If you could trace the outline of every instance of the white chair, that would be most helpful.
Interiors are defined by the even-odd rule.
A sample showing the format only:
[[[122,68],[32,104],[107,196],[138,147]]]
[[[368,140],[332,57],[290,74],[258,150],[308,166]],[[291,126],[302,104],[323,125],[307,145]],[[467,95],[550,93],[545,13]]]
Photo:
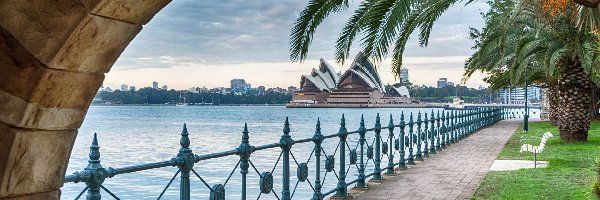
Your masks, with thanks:
[[[554,136],[549,132],[545,132],[547,133],[544,133],[539,145],[540,146],[535,146],[528,144],[523,144],[521,147],[520,152],[532,152],[534,155],[534,168],[536,168],[537,162],[537,154],[542,152],[548,139]]]

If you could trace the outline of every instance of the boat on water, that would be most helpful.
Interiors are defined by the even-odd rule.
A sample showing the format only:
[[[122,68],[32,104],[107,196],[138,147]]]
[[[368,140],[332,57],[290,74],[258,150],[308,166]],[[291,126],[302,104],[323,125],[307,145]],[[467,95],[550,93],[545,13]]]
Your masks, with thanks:
[[[456,96],[453,100],[452,104],[450,104],[444,107],[447,110],[460,110],[465,109],[465,102],[463,97],[461,96]]]
[[[186,101],[185,96],[184,96],[180,94],[180,101],[175,105],[178,106],[188,106],[188,103]]]

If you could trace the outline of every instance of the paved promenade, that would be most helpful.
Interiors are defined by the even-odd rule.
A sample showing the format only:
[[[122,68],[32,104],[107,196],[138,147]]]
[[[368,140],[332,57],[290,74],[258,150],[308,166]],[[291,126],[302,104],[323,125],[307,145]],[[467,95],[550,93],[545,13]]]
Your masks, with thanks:
[[[355,195],[355,199],[374,199],[372,200],[395,199],[468,199],[473,195],[479,184],[494,161],[497,155],[510,137],[516,130],[521,121],[519,120],[505,120],[474,134],[467,138],[451,146],[436,154],[432,154],[430,158],[404,171],[398,171],[398,174],[394,176],[384,176],[385,180],[382,184],[376,185],[371,182],[371,188],[363,193]]]

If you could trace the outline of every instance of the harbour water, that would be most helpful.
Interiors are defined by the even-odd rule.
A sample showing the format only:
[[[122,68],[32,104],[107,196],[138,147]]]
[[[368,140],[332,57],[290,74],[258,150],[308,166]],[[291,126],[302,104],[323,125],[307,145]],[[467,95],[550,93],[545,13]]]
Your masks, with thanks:
[[[321,120],[322,134],[327,135],[338,133],[341,114],[345,114],[348,131],[358,130],[360,117],[364,113],[366,128],[373,128],[377,113],[381,113],[381,125],[386,127],[391,113],[396,124],[400,121],[400,115],[403,111],[406,121],[411,112],[416,116],[417,112],[438,112],[442,109],[408,108],[376,108],[366,109],[338,108],[320,109],[316,108],[290,109],[283,106],[191,106],[185,107],[167,106],[91,106],[77,137],[68,166],[67,174],[84,169],[87,164],[90,143],[94,132],[98,133],[102,166],[117,168],[140,164],[170,160],[177,154],[182,126],[186,122],[190,137],[193,153],[201,155],[235,149],[240,143],[244,123],[248,123],[251,145],[255,146],[279,142],[285,118],[289,117],[292,138],[296,140],[313,137],[317,117]],[[115,176],[105,181],[104,186],[123,199],[156,199],[177,170],[175,166]],[[211,186],[218,183],[223,184],[235,166],[239,158],[235,155],[223,158],[203,161],[196,164],[194,169]],[[272,149],[253,153],[250,159],[259,172],[272,171],[281,149]],[[237,168],[225,188],[227,199],[240,197],[240,174]],[[192,199],[208,199],[209,189],[193,174],[191,186]],[[306,162],[313,148],[313,143],[293,145],[292,152],[299,163]],[[74,199],[85,186],[85,183],[66,183],[62,189],[62,199]],[[257,173],[251,168],[248,177],[248,199],[255,199],[259,193]],[[293,199],[310,199],[312,192],[311,186],[305,182],[299,182]],[[179,199],[179,178],[176,178],[164,195],[162,199]],[[281,194],[281,162],[274,168],[274,192]],[[332,190],[336,184],[335,175],[330,173],[325,179],[323,191]],[[325,152],[333,153],[338,141],[335,137],[324,143]],[[309,161],[309,180],[313,185],[314,169],[314,161]],[[359,135],[353,135],[348,138],[350,147],[355,148]],[[292,159],[292,189],[296,187],[295,164]],[[356,168],[351,165],[347,180],[352,180],[356,175]],[[271,194],[263,195],[260,199],[277,199]],[[531,110],[531,117],[539,117],[539,110]],[[373,162],[369,161],[367,171],[372,172]],[[373,132],[367,133],[368,141],[372,142]],[[387,160],[384,154],[381,166],[387,166]],[[109,195],[103,192],[103,199],[110,199]],[[384,130],[381,137],[387,137],[388,131]]]

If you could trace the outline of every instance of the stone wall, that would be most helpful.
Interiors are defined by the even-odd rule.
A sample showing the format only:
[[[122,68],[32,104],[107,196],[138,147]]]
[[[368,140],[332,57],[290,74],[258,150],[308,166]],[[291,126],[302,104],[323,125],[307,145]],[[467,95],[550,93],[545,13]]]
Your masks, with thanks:
[[[8,0],[2,0],[0,4],[0,199],[60,199],[60,191],[71,151],[75,138],[91,102],[107,73],[126,47],[148,21],[161,9],[171,1],[169,0]]]

